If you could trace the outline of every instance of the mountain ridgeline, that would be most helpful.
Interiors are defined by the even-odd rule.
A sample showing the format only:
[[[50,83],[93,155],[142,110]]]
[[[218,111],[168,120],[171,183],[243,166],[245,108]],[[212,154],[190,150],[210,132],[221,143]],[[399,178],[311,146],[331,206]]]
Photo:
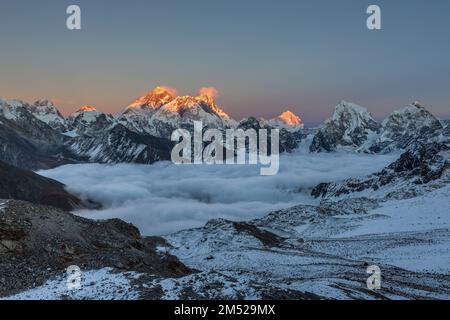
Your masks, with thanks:
[[[406,150],[410,144],[419,141],[431,141],[443,143],[450,141],[448,124],[439,120],[417,102],[411,104],[394,112],[379,124],[366,109],[357,105],[343,101],[336,106],[333,114],[319,129],[305,129],[300,117],[288,110],[272,120],[259,119],[252,117],[244,119],[239,122],[235,121],[218,106],[213,96],[202,92],[197,96],[177,96],[176,92],[167,87],[158,87],[139,98],[118,114],[112,115],[101,112],[92,106],[85,106],[65,118],[50,100],[40,100],[32,104],[17,100],[0,100],[0,160],[20,168],[36,170],[50,168],[69,163],[89,162],[104,163],[136,163],[149,164],[163,160],[170,160],[170,153],[174,143],[170,140],[172,132],[179,128],[192,130],[194,121],[202,121],[205,128],[215,128],[224,130],[229,128],[250,129],[280,129],[280,152],[291,152],[304,142],[311,152],[330,152],[341,149],[371,153],[387,153],[399,150]]]

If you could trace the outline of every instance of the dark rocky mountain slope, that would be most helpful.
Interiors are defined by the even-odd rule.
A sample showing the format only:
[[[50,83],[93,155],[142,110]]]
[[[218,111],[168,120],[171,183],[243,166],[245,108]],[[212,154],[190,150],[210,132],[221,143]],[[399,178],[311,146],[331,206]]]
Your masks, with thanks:
[[[71,210],[77,207],[83,206],[83,202],[79,199],[69,193],[64,189],[64,185],[54,180],[43,177],[30,171],[18,168],[0,161],[0,199],[13,199],[29,201],[35,203],[53,206],[66,210]]]

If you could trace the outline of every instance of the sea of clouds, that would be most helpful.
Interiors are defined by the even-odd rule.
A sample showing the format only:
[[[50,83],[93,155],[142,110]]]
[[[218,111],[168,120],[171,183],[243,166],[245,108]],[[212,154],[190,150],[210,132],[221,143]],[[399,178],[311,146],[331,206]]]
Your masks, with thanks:
[[[120,218],[137,226],[144,235],[164,235],[184,229],[201,226],[211,219],[220,218],[235,220],[246,220],[263,216],[272,211],[301,204],[314,204],[318,202],[309,195],[311,188],[322,182],[338,181],[351,177],[361,177],[379,170],[396,159],[396,155],[372,155],[348,153],[314,154],[299,151],[295,153],[280,155],[280,172],[274,176],[260,176],[259,166],[241,165],[175,165],[170,162],[161,162],[151,165],[123,164],[114,165],[94,164],[85,164],[67,165],[50,170],[40,171],[39,174],[62,182],[67,185],[67,190],[82,198],[94,200],[103,204],[103,210],[80,210],[75,214],[94,219]]]

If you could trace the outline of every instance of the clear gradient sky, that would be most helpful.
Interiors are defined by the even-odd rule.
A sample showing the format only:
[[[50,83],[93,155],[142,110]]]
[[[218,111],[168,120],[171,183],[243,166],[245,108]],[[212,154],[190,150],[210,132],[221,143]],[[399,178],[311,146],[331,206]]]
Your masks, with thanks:
[[[104,112],[118,112],[138,96],[161,84],[177,88],[181,94],[195,94],[199,87],[214,86],[220,91],[219,102],[225,111],[237,119],[250,115],[271,118],[288,108],[298,114],[308,123],[320,122],[331,115],[333,106],[340,100],[348,100],[365,106],[378,118],[382,118],[394,109],[418,99],[439,117],[450,118],[450,0],[393,0],[389,1],[363,0],[169,0],[165,1],[147,0],[71,0],[0,0],[0,98],[19,98],[30,102],[43,97],[53,99],[66,114],[85,104],[94,105]],[[70,31],[65,28],[66,9],[69,4],[79,4],[82,10],[82,31]],[[369,31],[366,27],[366,9],[369,4],[381,5],[383,31]]]

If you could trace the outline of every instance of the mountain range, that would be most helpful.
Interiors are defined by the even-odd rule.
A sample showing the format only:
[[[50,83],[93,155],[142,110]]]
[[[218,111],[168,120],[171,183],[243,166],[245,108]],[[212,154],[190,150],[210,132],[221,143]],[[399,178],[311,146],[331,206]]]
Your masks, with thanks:
[[[42,99],[31,104],[18,100],[0,100],[0,129],[2,133],[3,150],[0,159],[18,167],[35,170],[57,166],[64,163],[85,162],[116,163],[120,162],[151,163],[161,160],[169,160],[173,144],[170,140],[172,132],[178,128],[192,129],[194,121],[201,120],[206,128],[216,128],[223,129],[237,127],[239,124],[219,108],[214,98],[206,93],[201,93],[197,96],[178,96],[169,88],[160,86],[140,97],[118,114],[112,115],[104,113],[91,106],[84,106],[65,118],[51,101]],[[268,121],[262,119],[258,121],[265,127],[280,128],[288,137],[303,128],[300,118],[291,112],[285,112],[278,117]],[[293,136],[284,140],[298,140]]]
[[[317,129],[305,129],[300,117],[289,111],[284,112],[279,116],[271,120],[259,119],[252,117],[237,122],[218,106],[214,98],[205,93],[197,96],[178,96],[172,89],[160,86],[140,97],[118,114],[112,115],[104,113],[91,106],[84,106],[65,118],[50,100],[40,100],[32,104],[17,100],[0,100],[0,138],[2,145],[0,160],[25,169],[40,169],[54,167],[65,163],[82,162],[117,163],[123,162],[146,163],[170,159],[170,151],[173,145],[170,139],[171,133],[178,128],[192,129],[194,121],[203,121],[205,127],[222,129],[233,128],[249,129],[272,128],[280,129],[280,152],[293,151],[302,142],[308,143],[311,152],[329,152],[341,149],[370,153],[387,153],[399,150],[404,150],[415,141],[430,141],[443,142],[449,139],[449,125],[439,120],[417,101],[394,112],[379,124],[366,109],[355,104],[343,101],[336,106],[332,116]]]

